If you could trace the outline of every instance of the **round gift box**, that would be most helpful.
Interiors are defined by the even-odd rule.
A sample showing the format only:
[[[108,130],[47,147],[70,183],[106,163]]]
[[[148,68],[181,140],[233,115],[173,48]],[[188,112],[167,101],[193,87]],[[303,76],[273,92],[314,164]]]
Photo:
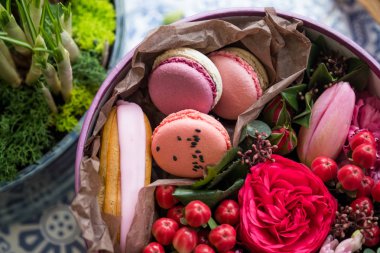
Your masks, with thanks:
[[[303,28],[313,37],[323,35],[331,48],[338,50],[346,56],[353,56],[359,58],[368,64],[370,71],[370,91],[374,94],[380,95],[380,64],[362,48],[350,39],[328,27],[302,16],[285,12],[277,11],[277,15],[286,19],[291,19],[295,18],[303,21]],[[115,85],[123,79],[129,71],[134,50],[131,50],[117,65],[108,76],[96,95],[86,116],[81,131],[77,148],[75,168],[75,188],[78,193],[80,186],[80,166],[84,153],[84,148],[88,137],[92,132],[100,110],[103,105],[109,98]],[[257,18],[265,16],[265,10],[252,8],[239,8],[235,9],[224,9],[200,14],[183,19],[176,23],[180,23],[213,19],[222,19],[242,16],[247,17]]]

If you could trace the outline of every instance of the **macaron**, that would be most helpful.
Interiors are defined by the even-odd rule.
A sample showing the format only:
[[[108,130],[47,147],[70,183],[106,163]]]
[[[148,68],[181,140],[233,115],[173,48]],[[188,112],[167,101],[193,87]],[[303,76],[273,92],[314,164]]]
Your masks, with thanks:
[[[218,70],[208,57],[195,49],[183,47],[169,50],[157,57],[154,62],[148,83],[149,94],[153,103],[160,111],[166,115],[186,109],[193,109],[207,114],[216,105],[220,98],[222,93],[222,80]]]
[[[100,166],[99,173],[101,180],[100,190],[98,194],[98,201],[100,209],[106,214],[121,217],[120,234],[120,246],[121,252],[125,252],[127,235],[131,227],[135,212],[135,206],[138,200],[138,192],[142,188],[150,183],[152,162],[151,157],[151,140],[152,130],[149,121],[139,105],[132,103],[119,101],[117,106],[113,107],[108,117],[102,132],[100,158]]]
[[[208,165],[214,165],[218,163],[226,152],[231,146],[230,138],[226,130],[221,123],[214,118],[208,115],[191,109],[187,109],[168,115],[155,129],[152,136],[152,144],[151,148],[153,157],[158,166],[167,172],[178,177],[193,178],[198,178],[204,176],[204,171]]]
[[[209,54],[209,57],[218,69],[222,79],[223,90],[222,95],[220,100],[213,110],[217,115],[225,119],[236,120],[240,114],[247,110],[252,105],[262,96],[263,92],[269,85],[269,79],[264,67],[258,59],[252,54],[246,50],[234,47],[229,47]]]

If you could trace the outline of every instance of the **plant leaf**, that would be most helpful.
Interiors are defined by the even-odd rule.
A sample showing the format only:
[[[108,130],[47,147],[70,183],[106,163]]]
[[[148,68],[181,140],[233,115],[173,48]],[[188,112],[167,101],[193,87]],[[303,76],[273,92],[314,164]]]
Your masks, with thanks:
[[[242,187],[244,183],[244,179],[239,179],[230,187],[224,191],[220,190],[195,190],[188,188],[181,187],[177,187],[173,195],[175,197],[184,205],[186,205],[190,202],[194,200],[199,200],[207,204],[210,208],[214,207],[217,203],[226,198],[237,191]]]
[[[300,85],[295,85],[288,88],[281,92],[281,95],[284,100],[296,111],[300,110],[299,109],[298,98],[298,93],[301,92],[306,89],[307,85],[308,84],[298,84]]]
[[[326,53],[329,51],[329,47],[328,46],[324,36],[320,35],[321,36],[318,36],[316,40],[314,42],[320,49],[321,50]]]
[[[271,132],[271,128],[264,122],[259,120],[253,120],[243,127],[240,137],[240,139],[239,143],[241,143],[248,137],[256,138],[255,132],[257,131],[260,133],[264,132],[265,133],[268,135],[265,137],[263,136],[264,139],[270,136]]]
[[[365,253],[376,253],[374,250],[367,248],[362,252]],[[378,248],[377,252],[379,253],[380,252]]]
[[[202,179],[193,183],[192,188],[195,189],[199,189],[206,185],[214,179],[220,171],[221,171],[230,163],[237,157],[238,148],[230,148],[232,149],[228,150],[221,160],[217,165],[213,166],[207,166],[207,175]]]
[[[318,56],[320,53],[321,49],[322,48],[315,43],[312,43],[307,66],[306,72],[309,78],[311,77],[311,68],[315,65],[317,58],[318,60]]]
[[[246,176],[248,172],[249,166],[246,164],[241,162],[241,160],[237,160],[230,164],[227,169],[224,170],[220,173],[207,185],[207,189],[215,189],[222,184],[227,188],[239,179],[244,179]],[[218,187],[218,189],[222,189],[222,187]]]
[[[295,123],[308,128],[309,126],[311,116],[311,112],[313,104],[312,96],[311,92],[307,92],[305,95],[305,106],[306,106],[304,111],[293,118],[293,123]]]
[[[211,230],[217,227],[218,225],[215,220],[211,217],[210,218],[208,222],[208,226],[209,226]]]
[[[330,73],[329,73],[327,68],[325,64],[324,63],[320,63],[315,71],[311,77],[308,87],[309,89],[313,88],[318,85],[322,85],[331,83],[334,79]]]
[[[351,86],[353,86],[356,90],[361,91],[365,89],[368,83],[369,73],[369,66],[365,63],[359,59],[355,58],[350,58],[346,61],[348,65],[347,73],[346,75],[339,79],[339,81],[345,81],[349,82]]]

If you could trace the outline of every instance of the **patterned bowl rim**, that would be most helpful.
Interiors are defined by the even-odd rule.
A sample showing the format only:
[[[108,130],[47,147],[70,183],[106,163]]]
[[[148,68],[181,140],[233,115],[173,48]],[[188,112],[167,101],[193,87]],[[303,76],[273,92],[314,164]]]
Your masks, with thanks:
[[[136,47],[128,52],[109,74],[98,91],[85,117],[80,134],[76,152],[75,171],[75,189],[78,193],[80,186],[80,164],[83,157],[84,148],[92,123],[97,117],[96,113],[100,105],[101,100],[107,93],[109,87],[112,87],[118,78],[120,73],[125,71],[125,69],[131,62]],[[372,71],[376,76],[380,77],[380,65],[372,56],[356,43],[346,36],[329,27],[307,17],[289,12],[281,11],[276,10],[277,15],[286,19],[290,19],[295,18],[303,21],[304,26],[308,28],[316,31],[329,37],[348,49],[358,57],[367,63]],[[205,12],[188,17],[176,22],[176,23],[180,23],[213,19],[240,16],[255,16],[260,17],[265,16],[265,8],[227,8]]]

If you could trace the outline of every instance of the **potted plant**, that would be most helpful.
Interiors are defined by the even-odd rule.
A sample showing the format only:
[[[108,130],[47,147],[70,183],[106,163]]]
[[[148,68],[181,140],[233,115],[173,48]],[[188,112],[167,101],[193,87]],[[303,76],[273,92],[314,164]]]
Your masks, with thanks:
[[[89,106],[99,86],[105,78],[111,50],[115,39],[116,15],[113,3],[107,0],[95,1],[64,1],[60,3],[51,3],[42,0],[20,1],[0,0],[0,48],[2,70],[0,72],[0,129],[0,161],[2,165],[0,169],[0,185],[2,222],[11,222],[15,214],[13,207],[22,204],[33,208],[32,202],[25,203],[26,199],[20,198],[18,194],[26,189],[38,188],[38,182],[55,173],[61,174],[72,166],[74,160],[73,155],[82,118]]]

